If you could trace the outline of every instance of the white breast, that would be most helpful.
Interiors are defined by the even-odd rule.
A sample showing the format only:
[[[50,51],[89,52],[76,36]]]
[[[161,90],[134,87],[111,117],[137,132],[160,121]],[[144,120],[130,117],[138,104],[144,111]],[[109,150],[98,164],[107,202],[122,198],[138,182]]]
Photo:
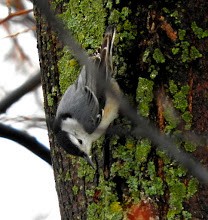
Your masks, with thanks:
[[[110,124],[111,123],[118,117],[119,103],[114,94],[111,94],[111,92],[107,92],[106,98],[107,97],[105,106],[103,112],[102,119],[98,127],[92,135],[92,140],[94,141],[98,139],[106,130]],[[113,78],[111,82],[111,83],[113,91],[117,94],[119,95],[120,94],[120,90],[118,85],[116,81]]]
[[[102,119],[99,125],[96,129],[92,134],[88,134],[84,129],[82,125],[80,125],[78,121],[75,119],[70,118],[66,118],[62,123],[62,130],[67,132],[71,140],[75,140],[73,142],[78,144],[78,142],[74,138],[83,140],[83,144],[78,146],[81,150],[85,152],[86,152],[89,156],[92,143],[98,139],[102,134],[104,134],[109,125],[118,117],[119,103],[119,102],[114,95],[109,92],[107,92],[106,99],[106,103],[103,112]],[[112,79],[111,83],[113,90],[117,93],[115,94],[120,94],[120,92],[118,84]]]

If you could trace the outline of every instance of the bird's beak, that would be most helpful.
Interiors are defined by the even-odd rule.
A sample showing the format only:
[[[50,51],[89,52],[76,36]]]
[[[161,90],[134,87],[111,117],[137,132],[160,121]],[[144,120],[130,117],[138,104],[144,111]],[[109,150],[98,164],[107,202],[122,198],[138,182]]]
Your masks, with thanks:
[[[91,156],[89,156],[86,154],[85,153],[84,158],[93,169],[95,169],[95,167],[91,159]]]

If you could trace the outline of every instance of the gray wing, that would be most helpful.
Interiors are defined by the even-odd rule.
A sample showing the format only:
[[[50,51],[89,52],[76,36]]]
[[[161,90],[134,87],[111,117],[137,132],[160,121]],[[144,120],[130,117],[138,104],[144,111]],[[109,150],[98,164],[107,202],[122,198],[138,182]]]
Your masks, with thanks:
[[[99,124],[101,120],[102,114],[102,109],[104,109],[106,98],[106,89],[105,84],[110,82],[112,71],[112,50],[115,34],[115,29],[113,26],[109,26],[106,31],[100,51],[87,65],[87,67],[83,66],[83,67],[76,82],[71,86],[68,89],[64,95],[58,107],[59,117],[69,117],[74,118],[78,120],[80,124],[82,124],[84,128],[88,133],[92,133],[96,129]],[[94,64],[91,63],[94,62]]]
[[[69,118],[74,118],[83,126],[86,131],[86,132],[91,133],[96,129],[100,122],[101,117],[99,104],[97,99],[93,92],[91,91],[89,87],[85,86],[86,87],[76,87],[73,83],[73,85],[69,87],[63,96],[60,103],[57,111],[59,115],[56,116],[59,117],[64,118],[71,117]]]

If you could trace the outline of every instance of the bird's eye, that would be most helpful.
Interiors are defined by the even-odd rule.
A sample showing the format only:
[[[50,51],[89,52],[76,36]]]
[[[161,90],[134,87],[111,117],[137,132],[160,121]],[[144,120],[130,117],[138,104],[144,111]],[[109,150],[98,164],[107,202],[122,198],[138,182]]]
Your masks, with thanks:
[[[81,144],[83,143],[81,139],[78,139],[79,144],[83,145]]]

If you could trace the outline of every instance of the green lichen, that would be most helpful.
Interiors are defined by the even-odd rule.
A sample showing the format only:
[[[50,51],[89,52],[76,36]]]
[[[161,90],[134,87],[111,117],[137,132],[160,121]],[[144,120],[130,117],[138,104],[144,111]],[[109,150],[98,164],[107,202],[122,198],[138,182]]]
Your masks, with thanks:
[[[181,23],[180,20],[180,18],[178,10],[173,11],[170,15],[170,16],[174,18],[175,18],[175,23],[178,24],[176,23]]]
[[[77,79],[80,68],[77,62],[74,60],[69,52],[70,51],[65,51],[64,55],[60,59],[58,63],[58,67],[60,75],[59,78],[59,82],[62,94],[65,92],[69,85],[73,84],[76,79]]]
[[[187,99],[186,98],[187,94],[182,93],[182,91],[179,92],[174,95],[174,99],[173,103],[174,101],[174,106],[178,109],[179,109],[183,112],[187,109],[188,105]]]
[[[169,186],[170,193],[169,206],[169,210],[167,215],[168,219],[175,219],[176,215],[181,213],[183,209],[183,205],[182,203],[183,201],[186,197],[186,188],[184,184],[180,182],[175,182],[174,184],[170,185]]]
[[[192,143],[185,142],[184,145],[185,150],[188,152],[194,152],[196,149],[196,145]]]
[[[148,63],[149,62],[149,58],[148,60],[150,53],[150,49],[148,48],[147,47],[143,54],[142,59],[143,62]]]
[[[186,199],[187,200],[196,193],[198,185],[198,180],[197,182],[195,178],[190,179],[188,185],[185,185],[182,179],[186,175],[186,171],[181,167],[180,166],[176,167],[176,165],[172,163],[171,165],[165,163],[164,170],[167,185],[168,185],[170,199],[169,197],[169,210],[167,215],[167,219],[169,220],[176,219],[180,219],[181,214],[185,216],[191,216],[190,213],[184,210],[183,203]]]
[[[185,39],[186,34],[186,30],[182,29],[179,29],[178,32],[179,40],[182,41]]]
[[[190,45],[190,42],[185,38],[187,38],[186,34],[186,30],[179,29],[178,34],[180,42],[176,45],[178,46],[174,48],[172,48],[172,53],[175,55],[179,54],[180,51],[181,53],[181,59],[183,63],[187,63],[202,57],[202,55],[196,47],[192,45]],[[201,37],[202,33],[202,32],[198,30],[198,36],[200,35]],[[195,27],[192,22],[192,30],[194,26]]]
[[[191,27],[194,33],[198,38],[198,39],[202,39],[208,37],[208,30],[203,30],[202,28],[198,27],[195,21],[193,23],[192,21]]]
[[[127,146],[121,145],[120,145],[115,149],[114,149],[112,157],[116,159],[117,158],[119,158],[124,161],[129,161],[127,160],[131,159],[132,151],[132,146],[134,145],[130,144],[125,145]],[[127,141],[130,142],[130,140]]]
[[[54,104],[54,98],[57,97],[57,93],[58,89],[55,85],[54,87],[53,85],[51,93],[48,93],[47,98],[47,102],[49,107],[52,107]]]
[[[182,119],[187,123],[191,123],[192,121],[193,116],[192,116],[190,112],[187,111],[182,114]]]
[[[140,195],[140,193],[138,189],[139,181],[138,176],[130,175],[126,182],[128,184],[128,188],[129,192],[131,195],[131,197],[134,202],[138,202]]]
[[[182,168],[170,163],[170,162],[164,160],[164,171],[167,185],[168,185],[170,199],[169,197],[169,210],[167,214],[167,220],[176,219],[180,219],[181,214],[186,219],[191,219],[191,214],[185,210],[184,211],[183,202],[191,197],[197,190],[197,184],[195,184],[195,179],[190,179],[190,187],[184,184],[182,180],[185,175],[186,175],[186,171]],[[177,129],[178,124],[179,124],[182,118],[185,123],[185,129],[190,129],[192,120],[192,116],[188,110],[188,104],[187,97],[190,89],[188,85],[184,85],[176,84],[173,80],[169,80],[169,91],[173,98],[173,107],[180,111],[181,115],[181,118],[177,117],[174,117],[174,111],[172,115],[172,108],[170,108],[170,114],[165,114],[165,118],[168,122],[165,128],[165,131],[176,133],[181,133]],[[189,152],[193,152],[197,147],[191,143],[179,141],[176,144],[177,146],[184,147],[185,150]],[[164,110],[167,111],[167,109]]]
[[[180,91],[177,86],[172,79],[171,81],[170,79],[169,84],[169,89],[172,95],[173,95],[173,99],[174,107],[177,109],[181,110],[182,113],[184,113],[188,106],[187,96],[189,91],[189,86],[187,85],[181,86],[181,87]],[[188,114],[187,114],[183,116],[185,117],[183,118],[188,118]]]
[[[52,94],[48,94],[47,97],[48,106],[51,107],[54,105],[54,99]]]
[[[119,23],[120,17],[120,12],[118,10],[114,9],[111,13],[110,17],[109,18],[110,21],[114,21],[115,23]]]
[[[173,50],[172,51],[173,55],[175,55],[179,53],[180,49],[181,48],[176,47],[171,49]]]
[[[141,169],[141,164],[146,162],[145,158],[142,158],[142,155],[139,155],[139,143],[131,138],[126,141],[125,145],[119,145],[116,138],[111,141],[112,145],[117,145],[116,149],[113,150],[113,155],[112,155],[114,159],[120,159],[112,165],[110,173],[110,178],[106,182],[101,171],[101,176],[99,179],[99,185],[96,189],[96,191],[99,191],[99,203],[93,203],[89,204],[88,209],[88,219],[98,219],[96,218],[105,219],[113,219],[118,220],[123,219],[123,205],[118,200],[116,192],[116,185],[110,180],[116,177],[121,177],[123,184],[128,184],[129,199],[131,199],[127,202],[139,202],[140,198],[141,191],[145,190],[145,195],[155,195],[159,192],[162,193],[161,189],[162,187],[162,182],[156,175],[154,164],[149,163],[147,174],[151,178],[146,185],[146,187],[144,183],[142,186],[142,180],[140,183],[140,175],[142,175]],[[140,153],[144,152],[147,155],[149,151],[150,147],[149,141],[144,139],[145,140],[141,140],[141,148],[143,148]],[[137,149],[137,159],[134,158],[136,147]],[[140,186],[143,189],[139,189]]]
[[[164,193],[163,186],[163,182],[161,178],[157,176],[156,170],[154,162],[150,161],[149,161],[147,165],[147,171],[149,178],[149,180],[142,180],[140,184],[145,191],[145,195],[149,196],[158,195],[163,195]]]
[[[94,188],[86,188],[86,191],[85,192],[87,197],[93,198],[92,197],[94,196],[95,190]]]
[[[181,116],[183,120],[184,120],[186,124],[185,125],[185,130],[190,130],[191,128],[192,123],[192,119],[193,117],[189,111],[185,111],[182,115],[183,116]]]
[[[151,149],[151,144],[149,140],[147,139],[140,139],[142,140],[138,142],[136,146],[135,158],[139,165],[140,164],[146,162],[147,158],[148,155]]]
[[[115,162],[112,166],[111,168],[112,176],[116,176],[117,175],[123,178],[126,178],[132,170],[133,169],[133,165],[134,165],[131,158],[129,157],[131,156],[128,157],[129,161],[126,161],[122,163],[118,162]],[[127,159],[127,156],[126,157]]]
[[[169,165],[172,161],[171,160],[166,154],[164,151],[158,150],[157,149],[156,155],[163,160],[164,164],[167,164],[169,167]]]
[[[132,16],[132,12],[130,8],[125,6],[120,8],[118,8],[114,7],[112,10],[112,6],[116,3],[108,0],[107,3],[107,7],[109,10],[110,15],[108,19],[108,22],[116,26],[117,33],[115,37],[116,52],[118,53],[114,54],[113,60],[114,58],[114,65],[116,68],[116,73],[118,77],[123,76],[129,71],[127,63],[128,63],[128,57],[123,57],[123,51],[128,50],[132,47],[132,43],[138,35],[137,34],[137,26],[128,18]]]
[[[182,53],[181,56],[182,62],[185,62],[183,63],[190,61],[189,53],[189,49],[190,43],[187,41],[182,41],[181,44]]]
[[[114,163],[111,168],[111,176],[118,176],[126,180],[126,184],[128,184],[128,190],[130,195],[131,201],[137,202],[139,201],[141,192],[145,192],[145,195],[149,196],[158,195],[163,195],[163,181],[157,175],[155,166],[153,161],[149,161],[146,170],[147,157],[151,149],[151,145],[148,139],[143,139],[137,143],[132,139],[127,141],[125,146],[117,146],[113,157],[120,159],[119,161]]]
[[[111,13],[110,18],[109,16],[109,21],[111,21],[115,23],[119,23],[121,21],[126,21],[127,17],[128,19],[129,14],[131,14],[131,10],[127,7],[123,7],[121,10],[121,11],[114,9]]]
[[[73,194],[76,195],[78,194],[79,189],[75,184],[72,188]]]
[[[99,196],[98,198],[99,202],[95,203],[95,202],[88,205],[87,215],[88,219],[92,220],[103,219],[110,219],[119,220],[123,219],[123,211],[122,207],[118,201],[116,194],[114,194],[115,190],[115,184],[110,181],[106,181],[104,180],[104,176],[101,174],[99,181],[99,186],[95,189],[99,192]]]
[[[114,208],[114,204],[112,207],[111,204],[107,203],[100,205],[102,204],[91,203],[88,207],[88,211],[87,213],[88,219],[93,220],[101,219],[112,220],[122,220],[123,218],[123,212],[118,209],[116,211]]]
[[[202,55],[195,46],[191,46],[190,51],[190,56],[191,60],[195,60],[202,57]]]
[[[111,203],[110,206],[111,211],[113,211],[115,213],[121,213],[122,211],[122,205],[121,207],[120,202],[117,202],[115,201]]]
[[[155,65],[150,65],[148,69],[148,73],[150,73],[150,77],[153,81],[159,73],[160,67]]]
[[[169,90],[171,93],[173,95],[177,93],[178,89],[177,85],[175,84],[173,80],[170,80],[169,83]]]
[[[81,157],[77,158],[76,159],[78,160],[79,166],[80,167],[77,173],[79,178],[83,178],[84,177],[87,183],[88,182],[93,182],[94,177],[95,173],[95,170],[88,164],[84,158],[79,158]]]
[[[64,180],[66,182],[70,180],[71,178],[71,176],[68,170],[65,175]]]
[[[103,176],[103,171],[99,170],[99,186],[95,189],[86,189],[86,194],[93,198],[95,190],[99,191],[100,195],[97,202],[91,202],[88,206],[87,214],[89,219],[113,219],[118,220],[123,219],[123,207],[126,204],[121,204],[118,200],[116,192],[116,186],[112,181],[114,177],[122,177],[124,184],[128,184],[128,190],[131,197],[126,199],[133,201],[138,201],[140,192],[150,196],[163,195],[164,191],[163,184],[163,180],[157,175],[157,168],[154,162],[148,156],[151,150],[151,144],[148,140],[144,139],[137,142],[133,139],[128,139],[125,144],[119,144],[118,137],[114,137],[110,142],[110,146],[113,148],[112,155],[114,162],[110,171],[110,177],[107,182]],[[69,9],[61,17],[67,22],[67,26],[72,29],[76,37],[83,47],[88,49],[89,53],[93,52],[99,47],[104,30],[105,19],[106,13],[102,7],[103,2],[99,1],[81,1],[72,0],[68,5]],[[160,155],[157,151],[157,154],[164,159],[165,166],[164,171],[165,180],[170,191],[170,197],[169,204],[173,212],[168,212],[169,219],[177,219],[177,214],[182,213],[184,217],[191,215],[183,209],[183,201],[188,198],[185,193],[190,196],[194,194],[197,188],[195,183],[191,181],[187,187],[179,180],[187,174],[182,168],[177,168],[162,151]],[[139,104],[139,110],[142,115],[147,117],[150,113],[151,103],[153,99],[153,92],[154,80],[160,73],[160,66],[165,64],[169,57],[162,55],[167,53],[164,53],[158,47],[154,50],[147,48],[143,56],[143,62],[149,65],[148,71],[152,80],[143,78],[139,78],[137,90],[136,99]],[[132,12],[127,7],[111,10],[113,5],[111,1],[107,1],[107,6],[110,11],[110,15],[109,22],[117,25],[117,31],[119,32],[116,36],[115,42],[119,41],[118,52],[129,48],[130,40],[136,37],[136,28],[128,19]],[[61,92],[63,93],[70,84],[74,82],[80,69],[78,65],[69,52],[65,51],[63,56],[59,64]],[[191,122],[187,109],[187,103],[186,99],[188,94],[187,87],[182,87],[173,81],[170,85],[170,92],[174,99],[174,105],[182,114],[182,118],[187,124]],[[189,62],[201,56],[197,53],[197,49],[187,44],[186,39],[186,31],[181,30],[179,34],[179,41],[185,41],[174,45],[176,47],[172,51],[173,55],[180,55],[184,62]],[[80,168],[78,174],[79,178],[86,178],[86,181],[93,182],[94,172],[81,157],[78,161]],[[120,56],[115,56],[115,64],[119,67],[117,71],[118,75],[122,75],[126,73],[127,67],[127,63],[124,57]],[[98,149],[96,146],[96,152],[98,156],[97,160],[102,161],[102,144],[98,142]],[[171,126],[170,131],[176,129],[178,122],[171,122],[170,116],[167,112],[166,119]],[[178,11],[171,11],[172,17],[179,20],[180,18]],[[74,194],[78,193],[76,186],[73,190]],[[94,24],[99,25],[94,28]],[[172,71],[170,66],[169,73]],[[88,10],[89,6],[93,8]],[[182,98],[182,103],[179,102]]]
[[[131,11],[128,7],[124,7],[119,10],[117,9],[112,10],[109,18],[109,22],[115,24],[116,24],[116,28],[118,32],[115,40],[115,44],[119,39],[120,44],[118,46],[120,47],[117,49],[121,50],[121,47],[123,51],[125,47],[126,48],[129,48],[131,44],[131,40],[134,40],[137,35],[137,33],[136,26],[128,19],[129,15],[131,15],[132,12]],[[121,42],[125,42],[125,44],[123,43]]]
[[[187,211],[182,211],[182,216],[183,216],[185,220],[192,219],[192,214]]]
[[[154,82],[151,80],[150,80],[143,78],[139,77],[139,80],[136,95],[136,100],[138,103],[139,107],[139,111],[141,115],[147,117],[149,116],[150,108],[150,103],[152,102],[153,98],[153,88]]]
[[[186,172],[181,168],[179,166],[178,168],[174,167],[170,166],[172,167],[165,166],[164,169],[166,176],[166,181],[168,185],[170,198],[169,199],[169,210],[167,216],[168,219],[176,219],[177,215],[181,213],[183,210],[183,202],[186,198],[187,194],[186,191],[186,187],[183,182],[180,182],[180,177],[184,176]]]
[[[113,5],[112,0],[108,0],[106,4],[106,8],[110,10],[111,10]]]
[[[155,177],[151,179],[151,181],[146,180],[142,181],[141,185],[142,187],[145,191],[145,195],[150,196],[159,196],[164,194],[164,190],[163,185],[164,184],[161,178],[156,176],[153,176]]]
[[[180,118],[178,118],[175,114],[174,109],[172,107],[168,107],[168,105],[164,110],[163,115],[167,123],[165,127],[165,130],[164,131],[168,133],[171,131],[173,131],[178,126],[180,122]]]
[[[96,158],[101,161],[103,159],[102,155],[103,157],[103,145],[105,138],[104,134],[103,136],[100,137],[96,142],[97,143],[93,143],[93,148],[96,148],[96,152],[95,150],[96,154]],[[113,138],[115,141],[115,143],[117,138],[116,136]]]
[[[187,175],[185,170],[176,164],[162,152],[158,150],[156,152],[157,156],[162,159],[164,164],[162,168],[161,167],[164,177],[163,181],[157,174],[157,167],[155,167],[155,162],[151,161],[151,158],[148,158],[149,152],[143,157],[140,153],[142,154],[142,150],[139,145],[136,148],[136,157],[138,157],[138,165],[141,171],[140,176],[142,181],[138,183],[138,188],[146,195],[163,195],[164,191],[164,180],[168,189],[169,201],[169,209],[167,219],[181,219],[182,216],[185,219],[191,219],[191,214],[184,209],[183,203],[190,198],[189,194],[189,190],[191,191],[190,195],[192,196],[197,190],[197,184],[195,184],[195,179],[191,178],[187,184],[184,184],[184,179]],[[190,38],[190,27],[186,31],[181,24],[183,24],[182,9],[180,3],[177,3],[177,7],[172,9],[167,7],[161,10],[169,16],[164,16],[169,24],[177,31],[177,39],[169,49],[157,44],[156,49],[154,43],[149,40],[148,44],[143,53],[142,57],[143,65],[146,66],[154,85],[154,79],[156,78],[163,77],[159,71],[165,67],[167,76],[172,78],[177,79],[178,67],[183,70],[187,68],[191,62],[196,60],[202,57],[201,51],[196,44],[194,46]],[[170,80],[168,89],[171,101],[170,101],[169,106],[165,106],[164,112],[165,124],[165,132],[175,135],[182,133],[182,131],[178,131],[179,127],[184,126],[182,130],[190,130],[192,123],[192,116],[189,110],[188,102],[189,88],[188,84],[182,84],[183,82],[179,82],[172,80]],[[137,101],[139,104],[139,112],[141,107],[144,111],[143,116],[148,116],[151,105],[151,98],[145,101],[146,91],[139,91],[139,85],[138,83],[137,94]],[[184,149],[189,152],[193,152],[196,148],[196,146],[186,141],[177,140],[176,146]],[[206,37],[206,31],[198,28],[195,23],[192,25],[192,29],[196,36],[201,40],[203,33]],[[136,191],[137,177],[134,175],[132,179],[131,189]],[[145,164],[147,157],[149,162],[146,170],[146,164]],[[143,96],[144,98],[144,106],[142,106]],[[144,79],[147,81],[150,79]],[[143,168],[143,162],[145,166]],[[193,190],[190,190],[193,186]]]
[[[121,18],[122,20],[126,20],[127,17],[132,13],[130,9],[127,7],[123,7],[121,11],[121,16],[122,14]]]
[[[67,9],[61,16],[61,17],[65,22],[68,28],[73,31],[74,35],[80,44],[85,48],[92,48],[93,52],[100,46],[101,39],[104,32],[105,22],[106,13],[103,4],[102,0],[95,1],[91,0],[84,0],[80,1],[72,0],[67,5]]]
[[[156,62],[157,63],[165,63],[165,58],[163,54],[159,48],[156,48],[153,53],[153,58]]]
[[[170,163],[170,161],[164,159],[166,157],[162,151],[160,155],[163,159],[164,163],[164,168],[163,168],[166,184],[167,182],[169,193],[169,209],[167,215],[167,219],[169,220],[176,219],[180,219],[181,215],[186,219],[191,219],[191,215],[188,211],[184,210],[183,203],[186,199],[187,200],[196,193],[197,189],[197,185],[194,178],[189,180],[190,186],[184,184],[183,179],[186,175],[186,171],[179,166],[177,167],[174,163]],[[171,79],[169,82],[169,89],[171,96],[172,94],[173,108],[171,105],[170,109],[166,108],[165,111],[164,116],[167,123],[165,127],[165,131],[171,133],[176,134],[181,132],[177,128],[182,119],[185,123],[184,129],[190,129],[192,121],[192,116],[188,110],[188,104],[187,97],[189,93],[189,89],[190,89],[188,85],[181,85],[176,83]],[[176,146],[184,147],[185,151],[192,152],[197,148],[194,144],[177,140]],[[182,114],[180,119],[178,115],[176,116],[174,108],[176,108]]]
[[[164,7],[163,6],[162,11],[163,11],[167,14],[171,13],[170,12],[170,10],[168,8]]]
[[[187,191],[187,199],[191,198],[197,191],[198,189],[199,183],[197,179],[194,178],[190,179],[190,180],[188,184]]]
[[[66,11],[58,16],[63,20],[67,27],[72,31],[74,36],[77,40],[83,47],[87,49],[88,53],[92,55],[100,45],[102,37],[104,32],[105,26],[105,21],[106,13],[104,7],[103,9],[103,4],[102,0],[95,1],[89,0],[91,1],[85,0],[79,1],[73,0],[66,4],[65,5]],[[59,81],[60,83],[61,92],[64,93],[70,84],[72,84],[76,79],[80,70],[78,63],[74,59],[70,52],[66,50],[64,50],[61,58],[58,63],[58,68],[60,75]]]

